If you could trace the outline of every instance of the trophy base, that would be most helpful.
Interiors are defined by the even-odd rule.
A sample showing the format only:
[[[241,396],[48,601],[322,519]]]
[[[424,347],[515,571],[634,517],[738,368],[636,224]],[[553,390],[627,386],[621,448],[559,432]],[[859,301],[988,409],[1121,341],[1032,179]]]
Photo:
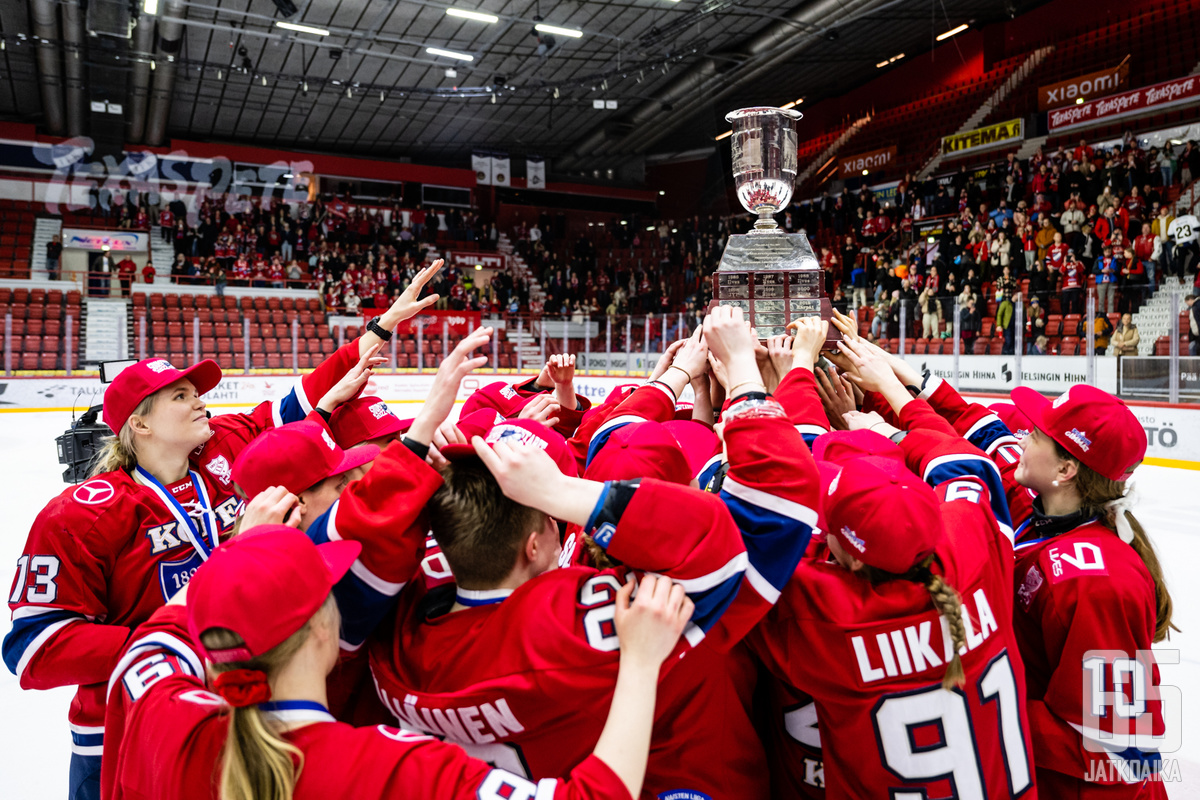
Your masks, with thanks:
[[[715,278],[714,287],[714,304],[742,308],[761,339],[787,332],[787,324],[804,316],[832,320],[832,305],[824,291],[824,274],[804,234],[759,231],[747,234],[730,236]],[[842,338],[831,325],[826,341],[827,349]]]

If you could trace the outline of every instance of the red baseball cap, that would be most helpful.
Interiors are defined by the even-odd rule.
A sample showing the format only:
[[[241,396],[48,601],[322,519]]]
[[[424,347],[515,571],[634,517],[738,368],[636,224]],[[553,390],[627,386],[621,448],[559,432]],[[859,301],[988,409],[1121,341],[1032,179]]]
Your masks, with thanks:
[[[902,574],[931,553],[942,537],[944,529],[937,496],[927,484],[897,461],[884,457],[868,456],[854,459],[845,464],[826,490],[824,509],[829,535],[836,537],[847,553],[865,563],[888,572]]]
[[[214,360],[204,360],[185,370],[179,370],[165,359],[155,358],[140,361],[123,369],[109,385],[104,394],[102,416],[104,422],[117,434],[142,400],[161,389],[181,379],[188,379],[202,396],[220,383],[222,372]]]
[[[507,421],[501,413],[491,408],[483,408],[465,416],[461,416],[455,424],[469,441],[474,436],[484,437],[493,427]]]
[[[827,461],[840,466],[844,466],[856,458],[874,456],[888,458],[904,464],[905,459],[902,449],[888,438],[874,431],[864,429],[855,431],[843,430],[831,431],[820,435],[815,440],[813,446],[813,457],[819,461]]]
[[[1028,387],[1019,387],[1011,391],[1012,402],[1033,425],[1056,441],[1081,463],[1110,480],[1124,482],[1144,457],[1147,447],[1147,437],[1139,421],[1123,401],[1098,388],[1084,384],[1076,384],[1052,401]]]
[[[535,377],[522,379],[515,383],[495,382],[481,388],[476,391],[465,400],[459,416],[467,416],[481,409],[494,409],[507,418],[516,416],[520,411],[533,397],[521,395],[517,388],[534,379]]]
[[[350,568],[361,552],[360,542],[345,540],[316,545],[305,534],[284,525],[263,525],[248,530],[220,545],[196,571],[189,583],[187,606],[188,627],[192,637],[208,660],[216,664],[249,660],[267,652],[301,629],[323,604],[333,587]],[[244,641],[244,647],[215,651],[208,650],[201,642],[201,634],[212,628],[230,629]]]
[[[677,439],[664,424],[652,421],[623,425],[614,431],[588,465],[584,477],[593,480],[624,480],[640,478],[654,478],[682,485],[689,484],[695,474]]]
[[[817,528],[814,532],[814,536],[819,535],[822,539],[828,532],[828,522],[825,516],[825,508],[829,487],[840,472],[839,466],[827,461],[815,460],[819,477],[820,494],[818,499],[817,518]]]
[[[331,416],[329,425],[334,439],[338,445],[344,449],[349,449],[366,441],[407,431],[413,423],[413,419],[400,419],[391,411],[382,399],[372,396],[361,396],[339,406]]]
[[[1012,402],[998,402],[987,406],[1019,441],[1030,433],[1031,422]]]
[[[252,499],[270,486],[282,485],[295,495],[331,476],[340,474],[371,462],[381,452],[377,446],[371,445],[345,451],[337,445],[327,429],[319,423],[306,420],[285,425],[263,432],[241,451],[231,468],[234,480],[245,492],[247,500]]]
[[[489,429],[485,434],[475,432],[467,435],[481,435],[489,445],[502,440],[512,443],[537,447],[546,451],[555,462],[563,474],[572,477],[577,477],[576,461],[568,447],[565,438],[557,432],[535,421],[524,419],[505,420]],[[442,455],[450,461],[457,461],[477,457],[473,445],[467,444],[449,444],[441,450]]]
[[[679,445],[687,461],[693,477],[698,476],[708,462],[722,450],[721,442],[713,430],[701,423],[690,420],[682,421],[677,419],[662,424],[664,428],[669,432]]]

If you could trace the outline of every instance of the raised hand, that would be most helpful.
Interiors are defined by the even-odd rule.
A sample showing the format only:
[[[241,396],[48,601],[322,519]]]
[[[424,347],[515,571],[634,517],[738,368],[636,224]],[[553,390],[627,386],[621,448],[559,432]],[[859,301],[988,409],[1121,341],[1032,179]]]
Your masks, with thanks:
[[[788,327],[794,334],[792,345],[793,367],[813,370],[819,358],[828,333],[829,322],[816,317],[804,317],[789,323]]]
[[[422,299],[418,299],[424,287],[442,268],[445,260],[437,259],[418,273],[389,309],[384,319],[381,319],[381,325],[390,330],[385,322],[391,323],[392,327],[400,322],[410,318],[433,305],[438,301],[439,295],[435,293]]]
[[[901,430],[886,422],[881,415],[876,412],[865,413],[858,411],[849,411],[844,416],[847,430],[871,430],[889,438]]]
[[[470,353],[488,342],[493,332],[491,327],[481,327],[466,336],[440,364],[422,409],[406,436],[418,443],[429,445],[435,432],[451,413],[462,379],[488,361],[486,356],[469,357]]]
[[[238,527],[239,533],[261,525],[287,525],[298,529],[301,522],[301,515],[298,509],[294,513],[290,513],[297,507],[298,497],[283,486],[271,486],[257,495],[247,503],[245,510],[240,519]]]
[[[848,412],[855,411],[857,407],[851,384],[831,367],[826,370],[814,369],[817,392],[820,398],[830,424],[834,429],[843,430],[847,429],[847,423],[843,416]]]
[[[896,376],[888,359],[880,353],[879,349],[866,346],[862,341],[847,341],[842,342],[840,346],[847,368],[842,371],[845,377],[865,391],[881,392],[898,387],[907,394],[904,386]]]
[[[374,374],[372,369],[384,363],[389,359],[379,355],[384,345],[380,342],[370,347],[362,353],[358,361],[320,400],[317,407],[329,414],[340,405],[356,397]]]
[[[558,415],[562,406],[549,395],[539,394],[532,398],[519,412],[518,419],[527,419],[535,421],[548,427],[552,427],[558,424],[560,420]]]
[[[549,377],[555,386],[566,385],[573,385],[576,358],[574,354],[551,355],[547,363],[547,368]]]

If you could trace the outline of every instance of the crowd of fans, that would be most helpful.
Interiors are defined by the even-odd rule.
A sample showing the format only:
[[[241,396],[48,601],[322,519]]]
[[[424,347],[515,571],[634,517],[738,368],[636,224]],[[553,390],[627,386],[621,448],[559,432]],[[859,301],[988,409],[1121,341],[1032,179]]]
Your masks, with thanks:
[[[1099,313],[1135,313],[1164,276],[1193,274],[1198,258],[1195,225],[1173,230],[1172,188],[1200,175],[1200,145],[1144,147],[1129,133],[1122,144],[1102,149],[1083,142],[1018,160],[1015,153],[981,169],[921,180],[909,175],[884,197],[865,186],[797,203],[777,217],[783,230],[807,232],[827,273],[827,291],[839,309],[870,307],[871,337],[898,337],[902,308],[912,337],[948,337],[957,300],[963,337],[970,342],[987,315],[1009,322],[999,307],[1023,300],[1031,348],[1037,345],[1037,320],[1052,311],[1082,314],[1086,290],[1094,283]],[[143,198],[116,207],[122,227],[147,227],[155,216],[176,254],[169,273],[177,282],[214,284],[220,294],[226,285],[319,289],[327,310],[351,313],[389,306],[427,260],[428,248],[440,239],[496,246],[498,227],[470,212],[443,210],[355,207],[348,198],[319,199],[311,203],[262,205],[251,200],[204,201],[191,221],[181,203],[156,209]],[[480,281],[474,270],[448,265],[433,287],[447,309],[570,316],[577,320],[603,315],[684,314],[698,321],[712,301],[712,281],[728,236],[749,229],[749,215],[688,217],[680,222],[616,216],[577,235],[569,231],[565,215],[543,212],[536,221],[515,226],[510,235],[529,272],[499,271]],[[1007,350],[1013,346],[1012,323],[1001,326]],[[142,273],[151,282],[156,268],[150,264]]]

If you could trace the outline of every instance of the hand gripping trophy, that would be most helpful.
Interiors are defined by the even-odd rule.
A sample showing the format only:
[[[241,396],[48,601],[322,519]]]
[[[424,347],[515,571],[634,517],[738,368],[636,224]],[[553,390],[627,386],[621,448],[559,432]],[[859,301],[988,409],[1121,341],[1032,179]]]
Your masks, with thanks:
[[[798,111],[767,107],[738,109],[725,118],[734,125],[731,139],[733,171],[738,198],[747,211],[760,215],[749,234],[730,235],[717,272],[714,292],[716,304],[742,308],[761,339],[785,332],[788,322],[806,316],[832,317],[832,306],[824,291],[824,274],[804,233],[787,233],[780,229],[772,216],[790,203],[797,171],[798,152],[796,122],[802,115]],[[831,325],[828,343],[841,338]]]

